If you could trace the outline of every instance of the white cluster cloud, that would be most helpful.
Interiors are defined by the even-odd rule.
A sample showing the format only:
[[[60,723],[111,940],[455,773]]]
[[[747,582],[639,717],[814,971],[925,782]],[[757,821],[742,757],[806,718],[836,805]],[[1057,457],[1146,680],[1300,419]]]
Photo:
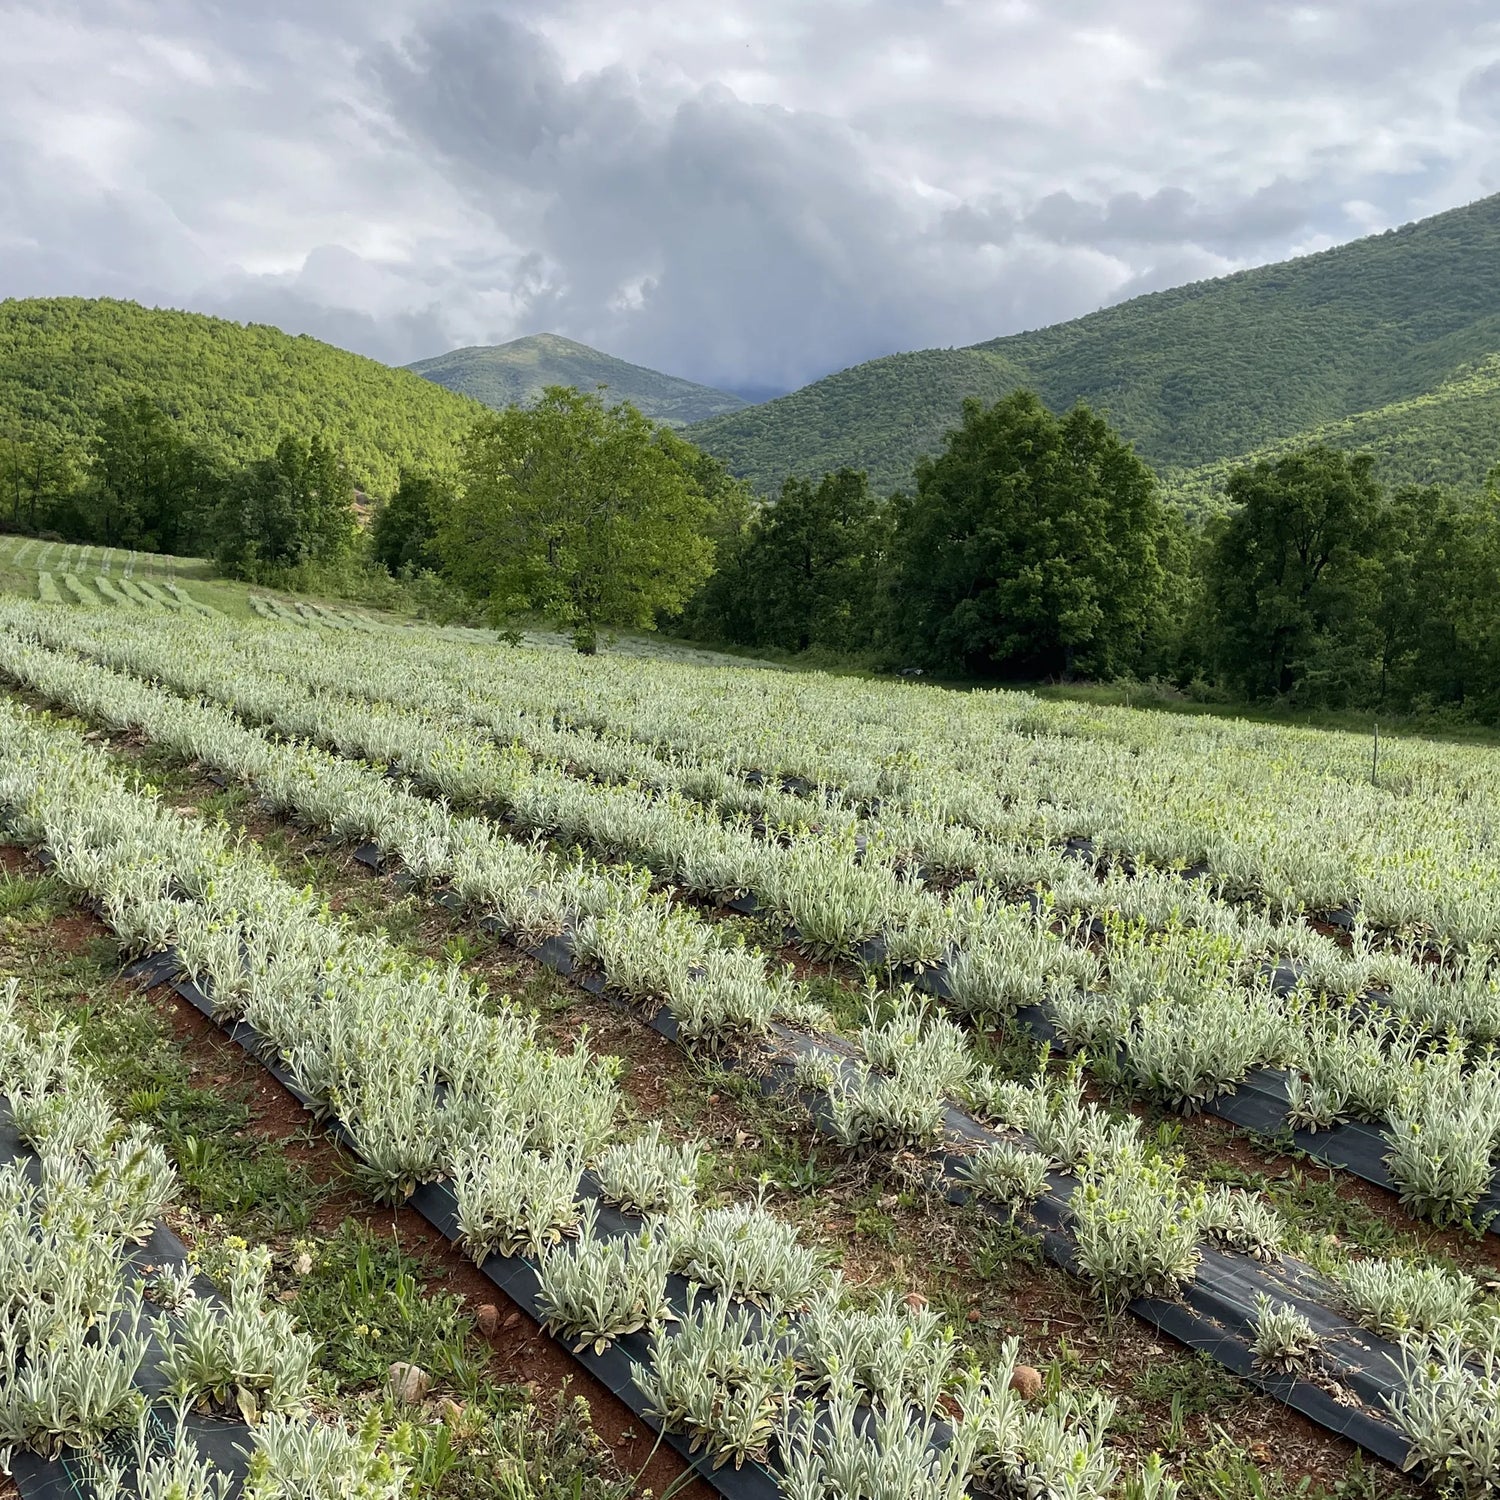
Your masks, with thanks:
[[[274,323],[395,362],[546,329],[706,382],[743,389],[783,388],[894,349],[965,343],[1083,313],[1127,295],[1325,246],[1500,190],[1500,20],[1490,0],[974,0],[656,0],[652,1],[387,0],[9,0],[0,51],[0,295],[114,295]]]

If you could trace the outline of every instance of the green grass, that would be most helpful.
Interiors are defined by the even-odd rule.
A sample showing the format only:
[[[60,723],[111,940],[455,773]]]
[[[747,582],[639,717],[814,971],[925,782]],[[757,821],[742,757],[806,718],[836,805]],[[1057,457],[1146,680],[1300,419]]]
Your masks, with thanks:
[[[82,1054],[125,1119],[150,1125],[167,1148],[187,1192],[205,1214],[225,1216],[243,1233],[260,1237],[306,1228],[330,1188],[310,1179],[276,1144],[253,1135],[247,1092],[229,1090],[197,1077],[150,1000],[115,983],[118,955],[112,939],[100,938],[75,951],[62,951],[49,932],[48,922],[72,909],[66,890],[50,877],[0,875],[0,964],[21,981],[21,1005],[40,1023],[63,1020],[79,1029]]]
[[[1273,705],[1195,699],[1161,684],[1119,683],[1007,684],[1030,691],[1042,698],[1104,706],[1126,707],[1193,716],[1239,719],[1277,726],[1327,730],[1370,736],[1378,723],[1380,737],[1424,739],[1491,746],[1500,745],[1500,729],[1454,721],[1444,718],[1404,718],[1374,710],[1347,711],[1298,709]]]

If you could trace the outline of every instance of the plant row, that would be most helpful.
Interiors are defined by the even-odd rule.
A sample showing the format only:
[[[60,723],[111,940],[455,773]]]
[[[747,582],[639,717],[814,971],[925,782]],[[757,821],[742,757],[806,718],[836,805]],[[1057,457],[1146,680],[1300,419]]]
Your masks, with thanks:
[[[580,661],[558,652],[488,650],[413,637],[403,641],[397,659],[372,653],[366,675],[383,697],[391,681],[440,683],[460,696],[477,692],[548,721],[556,718],[700,764],[834,788],[855,804],[910,807],[1013,841],[1060,846],[1072,835],[1088,836],[1101,856],[1167,869],[1208,867],[1230,892],[1310,910],[1357,906],[1373,926],[1420,930],[1469,946],[1500,936],[1494,897],[1500,886],[1488,812],[1500,798],[1500,765],[1488,750],[1401,741],[1383,747],[1373,786],[1369,744],[1354,736],[1046,702],[1019,692],[952,694],[921,687],[619,658]]]
[[[862,1055],[851,1068],[830,1069],[828,1053],[809,1052],[800,1070],[804,1083],[825,1093],[831,1129],[848,1145],[932,1144],[941,1133],[943,1097],[966,1096],[982,1102],[987,1112],[1027,1138],[992,1143],[962,1169],[969,1182],[987,1196],[1020,1212],[1054,1189],[1048,1174],[1061,1169],[1081,1179],[1066,1208],[1075,1264],[1108,1303],[1148,1293],[1171,1294],[1196,1270],[1202,1244],[1215,1243],[1272,1260],[1279,1239],[1276,1218],[1253,1196],[1220,1189],[1212,1194],[1183,1180],[1179,1165],[1160,1159],[1146,1148],[1133,1121],[1114,1122],[1083,1103],[1077,1070],[1059,1087],[1041,1075],[1028,1085],[1008,1084],[975,1068],[962,1033],[906,1004],[883,1022],[868,1024],[861,1032]],[[262,765],[277,758],[300,767],[305,787],[317,786],[325,818],[337,770],[306,747],[278,746],[220,722],[212,728],[220,753],[236,734]],[[175,736],[180,749],[209,738],[203,722],[216,714],[114,678],[119,701],[113,717],[140,726],[150,715],[120,710],[130,693],[155,697],[156,712],[179,717],[185,728]],[[1256,1357],[1269,1369],[1292,1372],[1299,1360],[1277,1350],[1278,1331],[1296,1310],[1268,1297],[1255,1316]],[[605,966],[611,982],[641,994],[661,993],[648,976]],[[383,793],[392,809],[408,795],[366,771],[365,799]],[[653,1202],[666,1206],[686,1176],[678,1158]],[[1341,1280],[1331,1294],[1363,1323],[1370,1316]],[[345,836],[369,835],[351,795]],[[645,937],[681,936],[647,919]],[[1435,1439],[1412,1430],[1412,1442],[1425,1454]],[[473,821],[453,819],[451,836],[460,840]],[[586,925],[577,931],[584,953],[595,952]],[[681,948],[658,960],[658,972],[669,972]],[[1488,1327],[1470,1285],[1476,1328]],[[1382,1270],[1398,1280],[1408,1269],[1393,1265]],[[94,671],[93,678],[105,692],[109,674]],[[642,1188],[622,1200],[642,1207]],[[1465,1344],[1459,1343],[1452,1357],[1463,1367]],[[1307,1361],[1315,1359],[1318,1337],[1311,1335]],[[1392,1399],[1399,1414],[1408,1410],[1399,1394]],[[380,825],[389,831],[400,819],[387,816]],[[313,804],[305,800],[297,805],[305,817]]]
[[[353,1492],[396,1500],[407,1472],[399,1443],[388,1449],[373,1428],[356,1430],[309,1417],[306,1397],[316,1348],[264,1289],[270,1258],[265,1249],[231,1248],[220,1295],[204,1282],[156,1225],[173,1200],[177,1181],[166,1154],[145,1128],[122,1123],[80,1055],[78,1034],[68,1026],[30,1027],[19,1012],[16,979],[0,988],[0,1078],[14,1149],[0,1167],[0,1470],[27,1481],[45,1474],[35,1461],[68,1458],[101,1498],[126,1493],[147,1500],[219,1500],[242,1478],[249,1500],[288,1500]],[[204,1413],[236,1419],[238,1428],[195,1423]],[[153,1239],[149,1262],[137,1249]]]
[[[1500,972],[1474,955],[1425,969],[1364,945],[1351,954],[1298,924],[1251,923],[1211,901],[1187,924],[1177,908],[1156,914],[1159,925],[1107,910],[1094,951],[1080,943],[1079,910],[1059,910],[1055,890],[1032,911],[970,886],[941,899],[870,854],[856,861],[847,846],[809,836],[783,845],[709,820],[693,807],[624,787],[590,786],[479,737],[459,735],[387,705],[365,708],[344,699],[306,695],[273,674],[176,651],[167,643],[132,642],[106,654],[177,687],[209,691],[274,729],[399,766],[428,790],[458,804],[500,809],[524,828],[580,840],[602,854],[633,858],[693,893],[721,898],[747,883],[817,951],[850,951],[878,933],[885,965],[942,971],[944,1002],[986,1025],[1028,1006],[1041,1005],[1068,1048],[1086,1051],[1134,1087],[1179,1109],[1199,1109],[1268,1065],[1286,1070],[1287,1124],[1314,1132],[1351,1119],[1375,1123],[1389,1136],[1389,1178],[1414,1212],[1440,1220],[1466,1217],[1491,1189],[1500,1134],[1500,1062],[1485,1042],[1500,1021]],[[763,1029],[777,1011],[764,965],[752,956],[742,964],[748,994],[759,984],[760,1003],[740,1006],[737,1021]],[[1278,961],[1291,951],[1298,985],[1289,997],[1272,984]],[[712,1018],[687,1007],[689,1036],[713,1030]],[[716,858],[706,876],[691,869],[710,841]],[[416,847],[402,856],[423,873],[429,865]],[[27,672],[20,643],[7,648],[18,672]]]
[[[1378,943],[1373,928],[1355,921],[1350,950],[1293,920],[1274,920],[1264,909],[1226,906],[1213,882],[1145,868],[1106,867],[1102,880],[1091,864],[1056,849],[1016,846],[923,816],[902,814],[869,824],[847,808],[825,805],[813,810],[804,798],[757,788],[719,770],[670,766],[632,747],[562,729],[472,689],[460,697],[433,678],[398,678],[400,689],[377,685],[375,661],[385,665],[389,653],[370,658],[357,643],[351,650],[293,649],[278,653],[279,676],[309,688],[332,706],[352,695],[372,707],[425,716],[424,734],[453,733],[452,721],[479,726],[548,766],[560,763],[621,793],[604,828],[580,826],[573,836],[596,837],[698,895],[715,898],[750,890],[813,943],[848,954],[878,930],[892,962],[928,966],[958,941],[954,917],[935,901],[925,879],[965,876],[985,894],[1012,902],[1040,886],[1047,891],[1056,917],[1110,910],[1130,922],[1201,926],[1237,941],[1243,961],[1292,959],[1315,989],[1336,996],[1377,989],[1380,1004],[1437,1032],[1455,1030],[1480,1043],[1500,1038],[1500,966],[1489,947],[1434,967],[1426,941]],[[242,698],[250,676],[259,674],[255,638],[231,632],[197,643],[190,656],[158,633],[90,640],[55,623],[45,638],[184,689]],[[766,868],[777,856],[756,844],[810,844],[816,868],[802,881],[794,869],[780,879]],[[827,889],[827,865],[838,859],[864,866]],[[466,795],[470,788],[452,780],[435,785],[444,796]]]
[[[609,1059],[553,1052],[538,1041],[533,1021],[472,987],[456,968],[407,964],[384,939],[350,931],[222,833],[174,816],[111,774],[103,758],[72,735],[4,709],[0,714],[0,794],[17,836],[52,850],[60,876],[93,894],[128,950],[149,954],[170,945],[224,1017],[242,1017],[273,1044],[301,1091],[323,1101],[359,1154],[368,1186],[380,1198],[401,1199],[421,1180],[447,1179],[471,1254],[523,1254],[535,1262],[553,1329],[572,1343],[600,1345],[647,1326],[653,1333],[651,1360],[634,1372],[658,1419],[706,1448],[714,1463],[772,1460],[785,1495],[861,1494],[879,1500],[960,1495],[981,1472],[1008,1484],[1074,1475],[1077,1495],[1105,1494],[1118,1472],[1104,1441],[1109,1403],[1068,1397],[1030,1408],[1009,1387],[1009,1365],[980,1370],[933,1315],[888,1300],[869,1311],[851,1306],[823,1260],[759,1203],[700,1208],[693,1195],[693,1148],[615,1136],[618,1096]],[[606,1200],[650,1214],[630,1235],[603,1233],[581,1180]],[[668,1274],[691,1281],[686,1301],[668,1317]],[[849,1350],[866,1350],[864,1364],[845,1363]]]

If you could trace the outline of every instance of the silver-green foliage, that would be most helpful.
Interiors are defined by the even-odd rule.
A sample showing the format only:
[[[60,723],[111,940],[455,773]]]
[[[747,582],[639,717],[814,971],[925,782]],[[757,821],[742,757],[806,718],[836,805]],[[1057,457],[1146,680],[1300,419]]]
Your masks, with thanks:
[[[1087,1172],[1069,1204],[1078,1266],[1107,1306],[1117,1307],[1140,1295],[1172,1295],[1198,1264],[1200,1229],[1206,1198],[1203,1186],[1183,1184],[1179,1167],[1169,1161],[1124,1151],[1098,1169]]]
[[[1288,1302],[1275,1303],[1265,1294],[1259,1294],[1253,1325],[1251,1346],[1254,1362],[1267,1369],[1282,1373],[1294,1373],[1307,1370],[1319,1346],[1319,1339],[1309,1320]]]
[[[737,1203],[696,1213],[674,1227],[673,1267],[691,1280],[721,1293],[725,1299],[742,1299],[770,1309],[792,1309],[804,1305],[827,1277],[822,1255],[800,1243],[794,1227],[770,1214],[760,1203]]]
[[[1257,1194],[1223,1185],[1216,1185],[1207,1189],[1200,1226],[1204,1237],[1224,1248],[1246,1254],[1263,1261],[1272,1261],[1280,1251],[1283,1234],[1282,1221],[1276,1211]]]
[[[584,1202],[577,1245],[557,1244],[544,1251],[536,1267],[540,1283],[538,1307],[548,1328],[575,1342],[575,1352],[590,1346],[599,1354],[618,1338],[647,1327],[658,1327],[672,1316],[664,1295],[671,1258],[670,1234],[663,1224],[647,1225],[637,1235],[607,1238],[598,1235],[598,1202],[590,1198]]]
[[[1426,1339],[1413,1337],[1404,1343],[1400,1359],[1400,1387],[1387,1403],[1396,1422],[1411,1444],[1404,1468],[1420,1468],[1436,1488],[1467,1497],[1492,1496],[1500,1487],[1500,1354],[1491,1348],[1475,1359],[1458,1333],[1449,1331]]]
[[[678,1212],[690,1206],[695,1196],[701,1149],[692,1141],[675,1144],[663,1141],[661,1122],[653,1121],[641,1135],[630,1141],[613,1143],[599,1152],[594,1165],[605,1198],[628,1212],[643,1214]]]
[[[688,1434],[692,1452],[703,1446],[712,1454],[715,1468],[732,1461],[737,1469],[747,1459],[764,1455],[776,1431],[777,1417],[796,1392],[797,1371],[789,1325],[783,1320],[764,1318],[755,1307],[732,1305],[728,1298],[699,1298],[670,1336],[656,1338],[651,1367],[636,1366],[633,1377],[649,1403],[649,1410],[665,1427]]]
[[[152,1328],[166,1352],[158,1368],[172,1393],[181,1401],[223,1411],[237,1411],[247,1422],[254,1423],[264,1411],[291,1411],[300,1405],[308,1384],[317,1347],[315,1341],[300,1332],[290,1310],[266,1298],[265,1279],[270,1266],[269,1252],[262,1247],[233,1250],[226,1276],[226,1304],[203,1299],[189,1300],[176,1316],[158,1318]]]
[[[1463,1331],[1477,1309],[1478,1290],[1472,1278],[1463,1273],[1450,1273],[1437,1266],[1417,1264],[1400,1260],[1371,1257],[1348,1261],[1333,1271],[1336,1287],[1358,1323],[1390,1338],[1410,1333],[1430,1334],[1442,1331]]]
[[[963,1175],[982,1193],[1016,1213],[1024,1212],[1045,1192],[1051,1163],[1048,1158],[1013,1142],[1000,1141],[986,1147],[962,1164]]]

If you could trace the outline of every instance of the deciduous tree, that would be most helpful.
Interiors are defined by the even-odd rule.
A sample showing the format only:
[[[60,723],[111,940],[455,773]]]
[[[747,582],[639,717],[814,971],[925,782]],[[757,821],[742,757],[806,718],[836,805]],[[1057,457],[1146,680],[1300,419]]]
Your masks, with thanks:
[[[478,422],[464,445],[458,494],[439,528],[438,546],[448,572],[471,594],[487,600],[496,620],[532,610],[572,628],[580,650],[593,651],[600,627],[652,628],[659,614],[679,610],[712,569],[713,544],[706,530],[714,509],[694,472],[688,445],[626,404],[608,409],[597,394],[550,386],[531,408],[510,408]]]
[[[229,486],[220,514],[216,558],[230,575],[252,579],[264,577],[268,571],[310,562],[326,563],[337,559],[353,541],[356,529],[351,481],[334,451],[319,436],[305,442],[288,434],[281,439],[274,454],[248,464]]]
[[[1219,525],[1207,558],[1210,615],[1220,669],[1237,688],[1251,698],[1300,694],[1320,703],[1336,705],[1368,695],[1380,648],[1374,614],[1379,575],[1377,558],[1386,521],[1383,497],[1369,457],[1317,445],[1274,460],[1263,460],[1233,473],[1226,490],[1233,512]]]
[[[1078,672],[1107,675],[1134,669],[1158,633],[1163,600],[1163,518],[1152,472],[1102,418],[1081,405],[1059,419],[1032,392],[1018,391],[989,406],[970,398],[960,426],[949,433],[941,452],[918,465],[916,494],[896,499],[892,632],[912,659],[933,667],[967,673],[1033,677]]]

